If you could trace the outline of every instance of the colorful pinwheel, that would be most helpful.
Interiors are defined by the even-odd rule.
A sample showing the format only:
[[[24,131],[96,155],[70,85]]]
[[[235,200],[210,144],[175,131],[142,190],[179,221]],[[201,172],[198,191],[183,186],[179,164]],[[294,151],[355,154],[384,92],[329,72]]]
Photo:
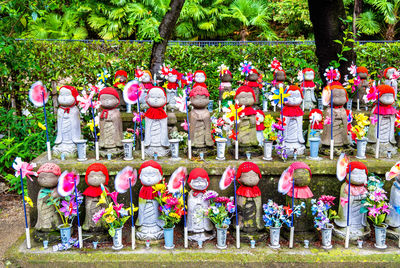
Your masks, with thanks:
[[[291,96],[289,95],[291,94],[285,92],[287,91],[282,87],[278,87],[280,88],[274,88],[272,92],[273,94],[269,96],[270,99],[272,103],[272,105],[276,106],[277,104],[280,108],[282,106],[285,101],[287,101],[287,97]]]
[[[357,73],[357,66],[354,64],[352,64],[348,69],[348,70],[353,77],[355,77]]]
[[[332,67],[326,69],[324,75],[327,81],[330,82],[334,80],[338,80],[340,78],[340,74],[338,70],[339,69],[335,69]]]
[[[252,63],[245,60],[244,62],[240,63],[240,67],[239,70],[241,71],[242,75],[243,75],[247,76],[250,71],[253,67],[252,68]]]
[[[183,96],[177,96],[175,97],[176,103],[175,105],[178,110],[183,113],[186,113],[187,106],[186,105],[186,95],[187,94],[183,93]]]
[[[274,74],[276,72],[282,70],[282,66],[280,62],[275,58],[277,57],[274,57],[270,64],[269,65],[269,66],[272,72],[273,70]]]
[[[12,166],[15,170],[15,177],[19,177],[21,174],[22,172],[22,178],[26,177],[33,181],[31,177],[30,178],[31,175],[36,176],[37,176],[37,173],[32,170],[36,167],[36,164],[34,163],[31,164],[26,162],[23,162],[20,157],[17,157],[14,162]]]
[[[243,112],[244,108],[244,106],[238,106],[238,104],[233,105],[235,104],[230,103],[229,106],[230,107],[223,107],[223,109],[222,109],[225,114],[223,116],[224,121],[228,123],[232,124],[236,123],[235,122],[236,119],[239,124],[240,120],[239,119]],[[237,119],[236,117],[237,114]],[[236,111],[237,109],[237,113]]]
[[[110,74],[109,74],[107,69],[105,68],[103,68],[103,72],[102,72],[98,74],[97,75],[97,81],[105,84],[107,80],[110,76]]]
[[[95,109],[99,108],[100,106],[100,102],[98,101],[93,101],[93,99],[95,92],[93,91],[92,90],[88,96],[85,90],[82,91],[82,96],[78,96],[77,99],[79,102],[79,107],[80,107],[82,112],[85,113],[86,113],[88,109],[92,107]]]

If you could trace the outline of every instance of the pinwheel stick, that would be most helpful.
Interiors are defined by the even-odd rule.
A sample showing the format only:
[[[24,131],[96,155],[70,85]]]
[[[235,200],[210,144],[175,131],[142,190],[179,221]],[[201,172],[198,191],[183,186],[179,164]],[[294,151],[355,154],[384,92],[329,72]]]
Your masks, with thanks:
[[[135,236],[135,229],[133,213],[132,196],[132,186],[131,182],[132,178],[129,178],[129,182],[130,200],[131,218],[131,237],[132,249],[135,249],[135,243],[136,245]]]
[[[236,172],[235,170],[234,181],[233,179],[234,187],[234,191],[235,209],[236,227],[236,246],[239,250],[240,246],[240,228],[238,218],[237,200],[237,196],[236,189],[237,191],[236,180]]]
[[[189,85],[187,85],[186,90],[186,95],[185,99],[186,107],[186,113],[187,121],[188,131],[187,129],[188,135],[188,157],[191,161],[192,155],[191,141],[190,136],[190,124],[189,119],[188,102],[187,100],[189,96]]]
[[[78,195],[77,190],[76,177],[74,177],[74,182],[75,200],[76,206],[77,218],[78,230],[78,234],[79,248],[81,248],[83,247],[82,230],[80,222],[79,211]]]
[[[22,192],[22,199],[24,211],[25,222],[26,238],[26,243],[27,249],[31,249],[30,232],[27,217],[26,208],[25,199],[24,190],[24,186],[22,173],[22,169],[20,169],[20,180]]]
[[[349,173],[348,190],[348,195],[347,212],[347,224],[346,231],[345,244],[345,248],[348,248],[349,246],[350,228],[350,199],[351,181],[351,164],[349,164]]]
[[[235,100],[235,159],[238,160],[239,158],[239,151],[238,134],[238,125],[237,121],[238,113],[237,111],[238,107],[238,101]]]
[[[186,205],[185,198],[185,177],[182,182],[182,190],[183,206],[184,216],[183,214],[184,226],[184,247],[187,248],[188,248],[188,233],[186,217],[186,210],[185,203]]]
[[[379,96],[379,90],[378,88],[378,92],[377,95],[378,93],[377,104],[377,136],[376,147],[375,158],[379,158],[379,148],[380,144],[379,137],[379,121],[380,113]]]
[[[48,130],[47,117],[45,105],[45,99],[43,91],[42,93],[43,109],[45,122],[46,132],[46,138],[47,152],[48,160],[51,160],[52,158],[51,152],[51,148],[49,139]]]
[[[222,95],[222,87],[221,89],[222,85],[222,82],[220,82],[219,90],[219,94],[218,109],[219,114],[221,111]]]
[[[95,123],[95,118],[93,104],[92,99],[90,100],[91,102],[92,118],[93,126],[95,141],[95,154],[96,160],[99,160],[99,146],[97,138],[97,133]]]
[[[294,195],[295,181],[293,177],[292,188],[292,207],[291,220],[290,235],[289,248],[293,248],[294,234],[294,212],[293,214],[294,206]]]
[[[334,120],[333,115],[333,96],[332,92],[331,87],[332,80],[330,80],[328,85],[331,95],[330,94],[331,100],[330,99],[331,105],[330,106],[331,110],[331,132],[330,149],[330,159],[333,160],[334,154],[334,147],[333,130],[333,124]]]
[[[145,158],[144,142],[143,135],[143,130],[141,114],[140,107],[139,94],[138,90],[136,91],[137,97],[137,105],[139,116],[140,131],[141,139],[141,155],[143,161]]]

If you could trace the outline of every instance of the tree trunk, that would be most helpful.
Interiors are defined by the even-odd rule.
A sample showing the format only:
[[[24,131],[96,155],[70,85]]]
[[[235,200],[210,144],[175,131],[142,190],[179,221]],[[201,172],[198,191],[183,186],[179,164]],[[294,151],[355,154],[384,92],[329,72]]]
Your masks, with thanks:
[[[57,85],[56,81],[51,81],[51,93],[53,108],[54,113],[57,114],[58,101],[57,90]]]
[[[385,39],[388,40],[394,40],[395,34],[395,24],[388,24],[388,25],[385,35]]]
[[[362,0],[354,0],[353,20],[353,31],[352,29],[354,36],[355,41],[356,39],[356,32],[357,34],[356,22],[357,18],[358,18],[362,11]]]
[[[316,54],[318,61],[320,77],[323,77],[326,68],[328,68],[332,60],[337,60],[337,54],[341,52],[341,45],[333,41],[336,40],[343,40],[343,32],[346,28],[346,26],[339,18],[345,19],[346,17],[343,0],[308,0],[310,15],[310,19],[313,25],[316,48]],[[351,50],[343,54],[348,61],[341,61],[341,65],[339,69],[343,80],[345,74],[349,74],[347,69],[351,64],[351,62],[355,60],[354,51]],[[347,44],[347,46],[352,46],[352,44]]]
[[[180,13],[185,2],[185,0],[171,0],[169,9],[162,20],[159,27],[159,33],[162,40],[158,42],[153,42],[152,52],[150,62],[150,69],[153,75],[159,71],[164,59],[168,41],[171,37],[176,25],[176,23],[180,15]]]

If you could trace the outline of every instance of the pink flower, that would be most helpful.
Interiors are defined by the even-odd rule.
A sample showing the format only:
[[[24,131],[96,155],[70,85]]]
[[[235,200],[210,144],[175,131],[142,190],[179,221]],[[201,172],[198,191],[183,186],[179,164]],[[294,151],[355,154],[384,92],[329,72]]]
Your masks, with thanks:
[[[331,118],[327,116],[326,116],[324,121],[324,125],[330,125],[331,123]]]
[[[77,100],[79,101],[79,106],[84,114],[85,113],[86,113],[88,109],[92,107],[97,109],[100,105],[100,102],[98,101],[93,101],[93,97],[95,93],[94,91],[91,91],[89,95],[88,96],[85,90],[82,91],[82,96],[77,96]]]
[[[377,208],[375,204],[372,208],[370,207],[368,207],[369,213],[368,211],[368,216],[375,217],[380,214],[380,208]]]
[[[22,178],[26,177],[33,181],[30,175],[37,176],[37,173],[32,170],[36,167],[36,164],[32,163],[32,164],[26,162],[22,162],[21,158],[19,157],[17,157],[14,162],[12,166],[16,171],[14,176],[18,178],[21,174],[22,172]]]
[[[361,81],[360,77],[358,75],[355,79],[354,77],[354,86],[356,86],[360,85]]]
[[[187,122],[185,118],[184,121],[181,125],[182,128],[186,131],[188,131],[189,124]]]
[[[234,213],[235,211],[235,205],[233,201],[229,201],[226,205],[226,208],[229,213]]]
[[[139,123],[140,122],[140,118],[139,113],[134,112],[133,115],[133,122],[138,122]]]
[[[169,198],[166,200],[167,205],[171,207],[172,207],[178,204],[179,202],[180,201],[176,198],[173,197]]]
[[[328,195],[323,195],[318,199],[324,203],[329,205],[332,206],[334,205],[334,202],[333,202],[336,198],[336,197]]]
[[[116,212],[118,217],[120,216],[120,213],[119,213],[122,208],[123,208],[124,204],[120,203],[122,204],[118,204],[117,206],[113,206],[113,207]]]
[[[370,119],[371,124],[374,125],[377,123],[377,117],[375,116],[371,116]]]
[[[92,219],[94,223],[95,221],[96,225],[98,222],[102,217],[105,212],[105,209],[103,208],[101,209],[93,215]]]
[[[340,199],[340,203],[343,208],[348,202],[348,199],[346,198],[341,197]]]
[[[108,196],[110,196],[115,204],[118,204],[117,198],[118,194],[118,192],[113,192],[111,193],[107,193]]]
[[[216,197],[214,201],[217,203],[227,203],[231,200],[227,197]]]
[[[381,208],[382,213],[384,213],[389,214],[390,212],[388,205],[384,204]]]

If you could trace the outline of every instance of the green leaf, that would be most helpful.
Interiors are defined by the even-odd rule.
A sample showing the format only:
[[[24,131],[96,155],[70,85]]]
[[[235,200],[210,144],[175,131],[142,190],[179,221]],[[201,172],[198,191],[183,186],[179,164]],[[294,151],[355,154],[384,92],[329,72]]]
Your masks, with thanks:
[[[112,227],[110,227],[108,231],[109,235],[112,237],[116,236],[115,235],[115,229]]]

